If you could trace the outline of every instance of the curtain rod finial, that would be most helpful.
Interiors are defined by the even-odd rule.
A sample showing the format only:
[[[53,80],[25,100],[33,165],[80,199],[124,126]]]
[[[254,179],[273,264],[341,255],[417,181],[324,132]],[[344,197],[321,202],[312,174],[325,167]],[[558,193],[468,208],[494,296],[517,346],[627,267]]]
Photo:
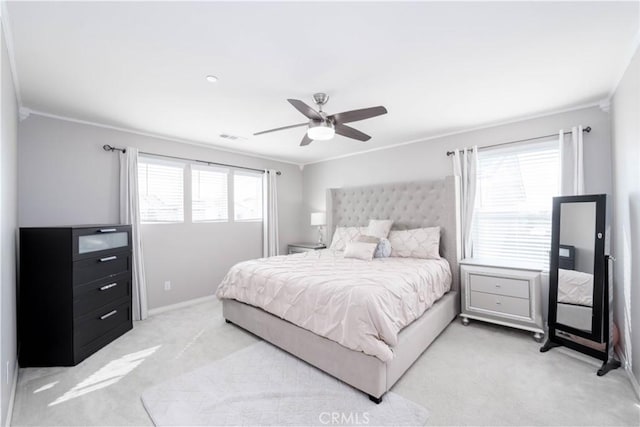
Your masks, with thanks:
[[[122,153],[126,153],[126,149],[122,148],[117,148],[108,144],[104,144],[102,148],[106,151],[112,151],[110,152],[117,151],[121,151]]]

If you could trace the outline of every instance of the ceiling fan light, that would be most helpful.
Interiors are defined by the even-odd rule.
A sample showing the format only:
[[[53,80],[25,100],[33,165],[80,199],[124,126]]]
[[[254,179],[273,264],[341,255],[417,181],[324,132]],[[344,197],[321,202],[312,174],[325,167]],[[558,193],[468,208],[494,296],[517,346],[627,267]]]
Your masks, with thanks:
[[[335,135],[335,131],[334,127],[330,124],[322,122],[314,126],[309,127],[307,134],[308,137],[313,140],[328,140],[332,139]]]

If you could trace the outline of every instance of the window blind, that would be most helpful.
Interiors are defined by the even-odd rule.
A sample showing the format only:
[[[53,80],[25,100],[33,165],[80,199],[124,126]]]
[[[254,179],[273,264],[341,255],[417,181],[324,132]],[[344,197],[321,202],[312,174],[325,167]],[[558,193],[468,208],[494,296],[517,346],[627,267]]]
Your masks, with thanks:
[[[473,254],[474,258],[490,258],[525,262],[541,268],[548,268],[551,239],[551,225],[552,197],[559,195],[560,167],[560,151],[557,139],[479,151],[478,183],[472,228]]]
[[[184,194],[183,190],[184,180],[184,164],[169,162],[141,156],[138,163],[138,179],[141,222],[146,223],[171,222],[184,222]]]
[[[234,219],[239,221],[262,220],[263,214],[262,196],[263,186],[263,175],[259,174],[234,171]]]
[[[228,181],[229,169],[224,169],[204,166],[200,167],[191,165],[192,189],[192,218],[194,222],[213,221],[228,221]]]

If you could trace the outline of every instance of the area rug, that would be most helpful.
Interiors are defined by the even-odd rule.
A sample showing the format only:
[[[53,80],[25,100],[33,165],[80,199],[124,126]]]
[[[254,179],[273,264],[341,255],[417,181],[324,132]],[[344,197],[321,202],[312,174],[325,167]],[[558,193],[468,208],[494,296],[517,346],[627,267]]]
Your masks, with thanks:
[[[180,376],[146,390],[142,395],[142,401],[154,424],[159,426],[252,425],[275,426],[342,425],[423,426],[428,418],[428,412],[425,408],[389,391],[378,405],[370,401],[366,395],[279,349],[265,342],[259,342],[197,370]]]

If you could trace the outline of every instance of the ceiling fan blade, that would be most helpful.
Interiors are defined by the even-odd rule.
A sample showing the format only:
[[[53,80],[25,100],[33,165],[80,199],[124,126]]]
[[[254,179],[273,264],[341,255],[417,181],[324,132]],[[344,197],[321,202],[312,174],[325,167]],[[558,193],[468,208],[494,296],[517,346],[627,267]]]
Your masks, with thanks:
[[[368,141],[372,137],[356,129],[346,125],[342,124],[335,124],[335,133],[343,136],[361,141]]]
[[[310,139],[306,133],[305,134],[300,144],[300,146],[305,146],[310,144],[313,140],[311,138]]]
[[[308,118],[314,120],[323,120],[322,116],[316,111],[307,105],[307,104],[300,100],[292,99],[286,99],[291,105]]]
[[[306,126],[309,124],[306,122],[304,123],[287,126],[272,129],[259,132],[252,134],[255,136],[267,133],[293,128],[297,127]]]
[[[387,113],[386,108],[382,106],[374,107],[348,111],[335,114],[329,117],[333,119],[336,124],[343,123],[348,123],[362,120],[382,115]]]

